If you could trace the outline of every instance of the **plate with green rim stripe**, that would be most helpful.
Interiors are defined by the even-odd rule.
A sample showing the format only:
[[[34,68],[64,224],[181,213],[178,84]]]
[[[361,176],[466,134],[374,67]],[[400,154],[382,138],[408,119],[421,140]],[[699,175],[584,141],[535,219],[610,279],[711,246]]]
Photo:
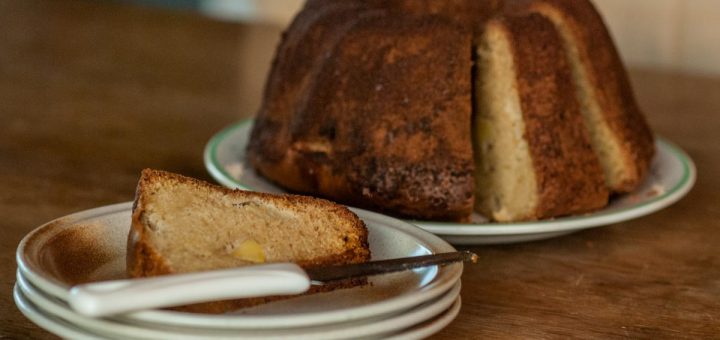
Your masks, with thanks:
[[[665,208],[683,198],[694,185],[696,178],[696,168],[691,158],[680,148],[665,138],[657,137],[656,142],[657,153],[653,161],[649,175],[643,184],[634,192],[614,197],[606,207],[593,213],[528,222],[502,223],[485,221],[480,215],[474,215],[472,223],[460,223],[413,220],[406,220],[455,244],[496,244],[522,242],[551,238],[590,228],[609,225],[641,217]],[[253,123],[253,119],[247,119],[228,126],[212,137],[206,146],[204,156],[204,162],[208,171],[215,180],[227,187],[275,193],[285,193],[283,189],[271,183],[257,174],[245,160],[245,151]]]

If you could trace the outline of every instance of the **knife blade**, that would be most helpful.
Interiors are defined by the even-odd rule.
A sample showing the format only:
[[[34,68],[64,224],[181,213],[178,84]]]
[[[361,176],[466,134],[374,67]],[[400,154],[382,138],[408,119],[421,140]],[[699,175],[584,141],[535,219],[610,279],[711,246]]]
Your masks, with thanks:
[[[337,280],[348,279],[394,272],[435,265],[446,265],[454,262],[465,261],[476,262],[478,256],[470,252],[464,251],[377,261],[346,265],[319,267],[304,269],[293,263],[276,263],[210,271],[168,275],[135,279],[117,280],[90,283],[71,287],[68,297],[68,305],[77,312],[87,316],[98,317],[146,309],[167,307],[220,300],[279,295],[294,295],[306,292],[312,284],[323,284]]]
[[[461,251],[457,252],[452,252],[392,259],[372,261],[363,263],[333,266],[304,268],[307,274],[314,284],[320,284],[326,282],[347,279],[370,276],[395,272],[436,265],[445,265],[456,262],[477,262],[478,256],[470,251]]]

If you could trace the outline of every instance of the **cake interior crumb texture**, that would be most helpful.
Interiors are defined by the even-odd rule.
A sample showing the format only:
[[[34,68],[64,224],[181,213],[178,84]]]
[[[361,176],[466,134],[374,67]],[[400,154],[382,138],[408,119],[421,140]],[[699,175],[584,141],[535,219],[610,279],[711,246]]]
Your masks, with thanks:
[[[517,87],[513,53],[505,31],[497,25],[488,25],[477,51],[477,66],[476,107],[474,121],[474,152],[476,163],[475,180],[476,210],[496,220],[513,220],[525,218],[531,214],[537,203],[537,193],[532,161],[524,134],[525,129]]]
[[[266,262],[285,262],[310,263],[323,258],[328,258],[344,253],[348,249],[362,248],[363,237],[347,218],[312,204],[301,205],[283,200],[275,200],[245,192],[220,190],[211,186],[198,185],[194,182],[170,179],[162,181],[152,181],[143,194],[144,212],[141,217],[148,243],[154,246],[156,252],[162,255],[173,272],[189,272],[254,264],[238,256],[235,250],[246,241],[257,242],[262,248]]]

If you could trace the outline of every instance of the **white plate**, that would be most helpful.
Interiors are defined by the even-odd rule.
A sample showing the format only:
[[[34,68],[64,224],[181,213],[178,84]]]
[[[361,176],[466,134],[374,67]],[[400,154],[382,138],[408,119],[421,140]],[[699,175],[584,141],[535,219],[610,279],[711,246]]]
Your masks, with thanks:
[[[608,206],[596,212],[585,215],[518,223],[455,223],[411,220],[407,221],[437,235],[454,244],[494,244],[520,242],[544,239],[563,235],[584,229],[617,223],[646,215],[666,207],[683,197],[693,186],[696,176],[696,169],[691,159],[679,148],[663,138],[656,138],[657,154],[651,166],[649,176],[642,186],[632,193],[613,198]],[[266,192],[281,193],[285,191],[256,174],[245,160],[245,150],[251,130],[253,119],[247,119],[222,130],[209,141],[205,149],[204,162],[211,176],[224,186]],[[484,219],[477,214],[474,219],[479,221]]]
[[[461,308],[461,297],[458,296],[453,305],[447,310],[437,317],[417,325],[398,333],[385,335],[382,337],[388,340],[407,340],[424,339],[436,333],[451,323],[457,316]]]
[[[71,309],[66,302],[43,293],[26,280],[19,270],[16,284],[23,296],[45,315],[57,317],[65,321],[96,333],[117,337],[128,338],[157,339],[161,338],[174,339],[195,339],[199,338],[216,339],[286,339],[291,337],[295,339],[345,339],[390,334],[427,321],[439,315],[450,307],[458,298],[460,291],[459,281],[447,292],[436,299],[399,313],[389,316],[364,319],[350,322],[308,327],[279,329],[214,329],[127,322],[120,318],[94,318],[82,316]]]
[[[431,267],[410,271],[371,277],[371,285],[300,297],[240,310],[235,314],[213,315],[186,313],[162,310],[143,311],[124,315],[130,320],[174,325],[219,328],[284,328],[325,324],[350,321],[401,311],[433,299],[449,290],[459,279],[463,268],[461,262],[442,267]],[[21,242],[17,251],[18,268],[30,282],[44,292],[66,301],[70,285],[87,282],[121,278],[125,277],[126,240],[129,229],[132,202],[128,202],[89,210],[66,216],[50,222],[29,233]],[[453,247],[437,237],[405,222],[372,212],[353,209],[369,228],[369,242],[374,260],[454,251]]]
[[[16,284],[13,291],[13,295],[15,303],[19,310],[29,319],[35,324],[48,331],[66,339],[84,340],[106,339],[100,334],[91,332],[58,318],[47,315],[42,312],[24,296],[17,284]]]
[[[48,313],[44,310],[33,303],[16,284],[14,288],[14,300],[20,311],[29,319],[39,326],[51,332],[64,338],[77,340],[96,339],[130,339],[128,335],[121,336],[117,336],[105,331],[95,331],[91,330]],[[450,307],[430,319],[397,332],[391,333],[376,334],[376,336],[388,339],[419,339],[427,337],[437,332],[449,324],[456,317],[459,312],[461,304],[460,296],[458,294]],[[208,338],[204,335],[195,338],[199,339]],[[370,324],[370,329],[375,324]]]

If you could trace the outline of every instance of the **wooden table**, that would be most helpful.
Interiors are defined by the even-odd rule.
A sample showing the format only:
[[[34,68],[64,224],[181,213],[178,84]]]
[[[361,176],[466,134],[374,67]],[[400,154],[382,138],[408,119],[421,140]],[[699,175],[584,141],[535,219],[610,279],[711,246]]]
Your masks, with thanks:
[[[10,293],[15,280],[15,248],[24,235],[47,220],[85,209],[131,200],[140,169],[150,166],[210,180],[202,162],[202,150],[208,139],[222,127],[254,113],[279,32],[276,28],[216,22],[190,13],[126,7],[103,2],[33,1],[0,1],[0,262],[0,338],[49,338],[49,334],[26,319],[15,307]],[[660,212],[636,220],[545,241],[503,246],[469,247],[481,255],[481,261],[464,272],[461,315],[436,338],[699,338],[720,337],[720,142],[720,80],[647,71],[633,71],[632,76],[641,103],[655,131],[682,146],[695,161],[700,172],[696,187],[684,200]]]

